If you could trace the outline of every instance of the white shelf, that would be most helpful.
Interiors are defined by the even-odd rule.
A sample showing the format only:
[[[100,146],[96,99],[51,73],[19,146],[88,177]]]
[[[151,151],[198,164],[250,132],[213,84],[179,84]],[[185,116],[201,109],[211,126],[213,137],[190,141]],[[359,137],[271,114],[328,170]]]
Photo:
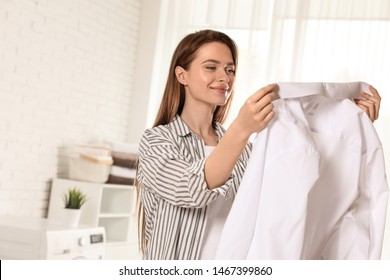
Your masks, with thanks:
[[[121,251],[121,247],[125,252],[129,248],[135,248],[137,237],[135,206],[135,190],[134,186],[93,183],[57,178],[53,179],[49,205],[48,219],[60,219],[60,212],[63,207],[63,203],[62,199],[64,192],[71,188],[76,187],[82,190],[87,196],[87,201],[82,207],[82,211],[80,219],[80,224],[97,226],[101,226],[105,228],[106,234],[107,249],[114,248],[110,254],[113,259],[116,253]],[[138,252],[132,252],[130,253],[124,253],[119,255],[137,256]]]
[[[102,196],[100,208],[100,213],[110,213],[114,214],[119,213],[127,213],[131,214],[133,194],[134,187],[129,187],[125,189],[121,188],[116,189],[111,186],[110,188],[103,187],[102,192]]]

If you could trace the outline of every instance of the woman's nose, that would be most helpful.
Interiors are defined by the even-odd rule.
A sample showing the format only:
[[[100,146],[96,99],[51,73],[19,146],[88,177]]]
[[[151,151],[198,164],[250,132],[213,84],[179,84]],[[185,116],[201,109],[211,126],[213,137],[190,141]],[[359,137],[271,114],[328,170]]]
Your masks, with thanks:
[[[230,81],[230,77],[229,77],[228,73],[226,73],[225,69],[222,69],[222,71],[219,71],[219,76],[218,81],[223,82],[228,82]]]

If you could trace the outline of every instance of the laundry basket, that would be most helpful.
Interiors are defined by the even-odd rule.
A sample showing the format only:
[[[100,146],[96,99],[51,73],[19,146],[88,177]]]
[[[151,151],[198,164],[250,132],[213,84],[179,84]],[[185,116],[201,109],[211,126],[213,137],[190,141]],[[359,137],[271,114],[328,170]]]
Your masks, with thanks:
[[[77,145],[69,147],[69,179],[91,182],[99,183],[103,183],[107,182],[110,172],[113,161],[111,154],[111,150],[105,147],[88,145]]]

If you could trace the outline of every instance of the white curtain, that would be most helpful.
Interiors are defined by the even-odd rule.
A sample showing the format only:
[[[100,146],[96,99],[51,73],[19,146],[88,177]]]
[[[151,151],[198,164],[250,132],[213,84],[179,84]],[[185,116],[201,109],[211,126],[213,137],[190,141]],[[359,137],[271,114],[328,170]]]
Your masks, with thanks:
[[[380,119],[374,123],[383,144],[387,166],[387,174],[390,174],[390,85],[388,81],[390,76],[390,0],[163,0],[159,27],[161,56],[154,66],[155,85],[153,91],[154,96],[150,105],[149,124],[153,120],[159,104],[165,81],[171,55],[176,45],[185,34],[196,30],[208,28],[219,30],[229,34],[239,45],[239,63],[235,94],[232,110],[225,126],[227,127],[238,111],[245,99],[257,89],[269,83],[278,82],[340,82],[365,81],[377,88],[382,97]],[[390,213],[389,211],[383,258],[390,259]]]

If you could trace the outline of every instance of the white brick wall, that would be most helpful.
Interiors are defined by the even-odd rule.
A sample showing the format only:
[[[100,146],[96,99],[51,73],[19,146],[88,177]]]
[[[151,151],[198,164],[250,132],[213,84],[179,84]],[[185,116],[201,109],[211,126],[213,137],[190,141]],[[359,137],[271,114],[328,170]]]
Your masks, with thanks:
[[[131,113],[130,108],[131,95],[141,7],[141,0],[0,0],[0,214],[27,215],[41,217],[46,217],[51,178],[66,175],[66,165],[63,146],[73,143],[83,143],[107,139],[125,141],[129,131],[128,120]]]

